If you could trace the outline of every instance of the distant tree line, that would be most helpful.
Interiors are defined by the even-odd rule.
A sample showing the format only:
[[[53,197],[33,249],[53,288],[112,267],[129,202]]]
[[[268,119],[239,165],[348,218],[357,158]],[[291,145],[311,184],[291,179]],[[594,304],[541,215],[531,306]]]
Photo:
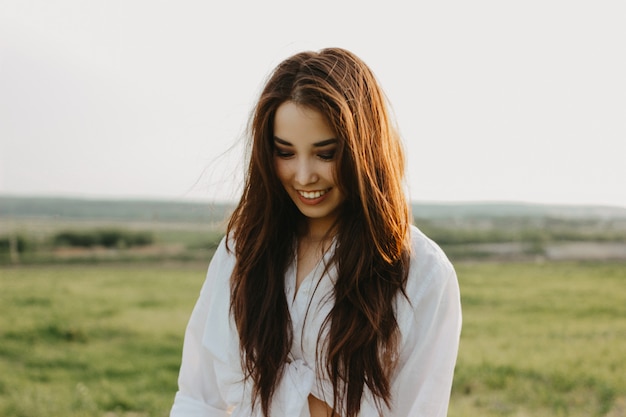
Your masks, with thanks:
[[[154,243],[154,239],[151,233],[143,231],[131,231],[119,229],[96,229],[94,230],[72,230],[59,232],[53,236],[52,242],[54,247],[78,247],[89,248],[94,247],[117,248],[124,248],[140,246],[146,246]]]
[[[96,229],[92,230],[69,230],[57,232],[44,242],[37,242],[22,234],[13,234],[4,236],[0,236],[0,255],[15,257],[19,255],[37,250],[40,246],[53,248],[64,247],[72,247],[91,248],[95,247],[114,248],[125,248],[145,246],[153,244],[155,239],[152,233],[144,231],[132,231],[120,229]]]
[[[450,220],[440,221],[419,218],[415,218],[415,224],[431,238],[439,244],[444,245],[519,242],[528,243],[541,243],[576,241],[599,242],[626,242],[626,222],[606,222],[583,220],[568,220],[549,218],[537,219],[513,218],[493,219],[473,222],[466,219],[459,221]]]

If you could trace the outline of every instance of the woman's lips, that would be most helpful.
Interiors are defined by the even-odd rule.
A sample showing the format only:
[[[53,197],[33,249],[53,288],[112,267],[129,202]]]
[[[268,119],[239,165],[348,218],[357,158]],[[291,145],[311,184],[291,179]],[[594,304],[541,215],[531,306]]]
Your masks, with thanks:
[[[330,189],[320,190],[309,191],[301,190],[297,190],[298,195],[300,200],[305,204],[310,205],[314,205],[318,204],[324,200],[330,190]]]

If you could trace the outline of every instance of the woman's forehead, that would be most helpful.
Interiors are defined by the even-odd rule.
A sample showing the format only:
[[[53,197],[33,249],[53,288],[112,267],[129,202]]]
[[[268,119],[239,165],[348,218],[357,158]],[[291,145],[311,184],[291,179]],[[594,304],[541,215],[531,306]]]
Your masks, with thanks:
[[[314,146],[322,146],[330,144],[330,140],[337,139],[337,135],[322,113],[308,106],[299,105],[292,101],[287,101],[279,106],[274,117],[273,128],[274,137],[292,145],[303,144]]]

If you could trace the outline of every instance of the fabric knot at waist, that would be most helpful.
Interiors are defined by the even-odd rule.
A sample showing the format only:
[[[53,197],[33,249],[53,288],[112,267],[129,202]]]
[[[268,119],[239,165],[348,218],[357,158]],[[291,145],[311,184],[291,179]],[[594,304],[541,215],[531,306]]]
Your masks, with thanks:
[[[312,392],[315,379],[315,373],[302,359],[296,359],[286,364],[283,376],[275,391],[272,401],[270,415],[273,417],[310,417],[308,401],[308,397]],[[232,417],[239,417],[262,416],[261,410],[257,407],[254,413],[247,407],[238,407],[233,412]]]

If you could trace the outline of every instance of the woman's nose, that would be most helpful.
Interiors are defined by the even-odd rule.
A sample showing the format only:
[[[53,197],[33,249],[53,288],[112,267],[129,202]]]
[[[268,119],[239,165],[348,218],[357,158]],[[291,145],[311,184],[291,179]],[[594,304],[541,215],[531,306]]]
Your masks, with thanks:
[[[303,159],[296,162],[296,166],[295,179],[298,184],[302,185],[306,185],[311,184],[316,182],[319,178],[315,171],[315,164],[310,161]]]

